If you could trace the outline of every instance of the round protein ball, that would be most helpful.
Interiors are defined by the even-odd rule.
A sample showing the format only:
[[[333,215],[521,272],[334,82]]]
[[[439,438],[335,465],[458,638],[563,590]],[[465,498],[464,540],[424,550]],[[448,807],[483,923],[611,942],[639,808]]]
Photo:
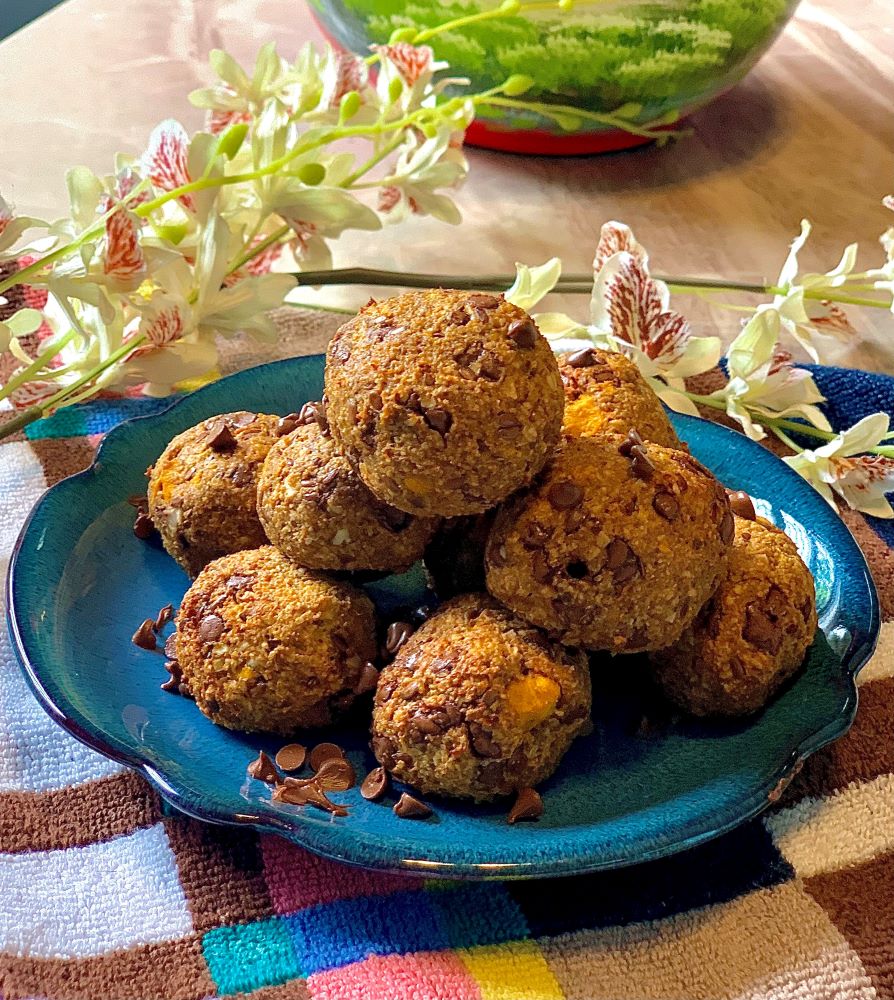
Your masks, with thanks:
[[[763,708],[777,689],[799,669],[814,638],[817,625],[814,582],[792,539],[765,520],[735,516],[735,535],[727,574],[719,588],[676,644],[651,655],[655,676],[669,699],[683,710],[698,716],[742,716]]]
[[[590,678],[585,654],[556,645],[484,594],[462,596],[444,604],[401,648],[394,662],[382,671],[375,697],[371,745],[378,761],[397,778],[426,793],[484,801],[539,783],[552,774],[575,737],[588,725],[591,706]]]
[[[349,707],[375,674],[368,665],[376,653],[374,609],[368,598],[355,587],[294,566],[271,545],[222,557],[208,564],[187,591],[177,616],[176,655],[183,679],[201,711],[218,724],[231,729],[289,734],[298,728],[324,726]]]
[[[338,330],[328,348],[325,380],[329,419],[334,439],[375,495],[401,510],[422,515],[451,517],[482,512],[531,481],[545,463],[559,440],[564,400],[556,359],[530,316],[498,295],[437,289],[406,294],[376,303],[372,301]]]
[[[277,437],[280,418],[270,415],[239,411],[207,419],[175,437],[147,473],[149,513],[169,554],[193,577],[210,561],[223,555],[266,544],[267,540],[256,511],[256,483],[261,466]]]
[[[634,428],[644,440],[668,447],[680,448],[679,439],[658,397],[644,379],[634,362],[621,353],[586,348],[559,358],[559,366],[566,399],[563,427],[564,434],[579,436],[598,436],[608,434],[625,435]]]
[[[278,440],[267,455],[258,483],[258,515],[270,541],[288,557],[303,567],[322,570],[403,572],[420,559],[437,526],[437,520],[410,515],[376,499],[315,419]]]
[[[724,489],[704,466],[687,454],[629,437],[567,438],[551,464],[531,489],[512,498],[498,513],[486,550],[487,590],[518,614],[569,645],[614,652],[638,652],[663,648],[676,640],[720,583],[733,537],[733,518]]]

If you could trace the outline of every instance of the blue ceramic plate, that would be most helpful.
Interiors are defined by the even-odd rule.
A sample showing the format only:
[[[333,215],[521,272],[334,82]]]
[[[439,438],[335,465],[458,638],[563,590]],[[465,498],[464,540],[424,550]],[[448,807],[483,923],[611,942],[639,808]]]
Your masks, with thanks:
[[[228,377],[175,402],[163,413],[126,422],[106,436],[93,467],[52,487],[35,507],[19,539],[8,578],[10,627],[23,669],[38,699],[58,723],[95,749],[142,772],[173,806],[202,819],[279,833],[321,854],[365,866],[468,878],[559,875],[632,864],[690,847],[730,829],[763,809],[803,758],[848,730],[857,704],[854,676],[874,649],[879,623],[877,599],[865,561],[849,532],[817,493],[770,453],[735,432],[694,418],[674,416],[679,434],[726,485],[766,499],[757,506],[795,539],[816,580],[820,628],[805,669],[760,716],[740,724],[677,723],[649,739],[635,736],[636,706],[624,684],[595,685],[594,734],[577,742],[554,777],[542,787],[546,813],[537,824],[506,825],[504,805],[482,808],[439,802],[431,820],[407,822],[394,817],[389,804],[364,802],[357,789],[333,795],[351,809],[347,818],[331,817],[310,808],[271,804],[269,787],[246,778],[246,767],[261,747],[274,751],[279,743],[214,727],[189,700],[162,692],[163,658],[133,646],[131,636],[140,621],[171,600],[176,606],[189,581],[165,553],[132,535],[133,511],[125,498],[145,488],[144,471],[174,435],[210,415],[237,409],[285,413],[322,394],[323,358],[314,357],[273,363]],[[381,607],[406,602],[422,579],[412,573],[369,588]],[[325,734],[347,747],[360,775],[373,765],[362,726]]]

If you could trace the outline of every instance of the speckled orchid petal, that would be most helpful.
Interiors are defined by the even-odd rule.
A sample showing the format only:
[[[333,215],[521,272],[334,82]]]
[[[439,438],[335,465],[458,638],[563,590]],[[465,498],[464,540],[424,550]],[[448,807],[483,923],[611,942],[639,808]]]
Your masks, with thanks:
[[[180,123],[172,119],[167,119],[159,124],[152,132],[142,163],[145,174],[160,191],[168,192],[191,182],[188,166],[189,139],[185,129]],[[178,199],[183,206],[191,211],[195,208],[193,198],[188,193]]]

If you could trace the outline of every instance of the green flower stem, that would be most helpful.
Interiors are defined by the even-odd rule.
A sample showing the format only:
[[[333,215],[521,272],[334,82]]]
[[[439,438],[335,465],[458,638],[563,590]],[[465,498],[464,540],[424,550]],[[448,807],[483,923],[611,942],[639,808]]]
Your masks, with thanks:
[[[26,409],[11,419],[0,425],[0,440],[8,437],[16,433],[32,422],[39,419],[43,416],[43,409],[39,406],[31,406]]]
[[[317,303],[310,303],[290,301],[284,301],[283,306],[288,307],[343,315],[355,315],[356,310]]]
[[[14,375],[0,389],[0,401],[8,398],[15,390],[38,374],[73,338],[76,334],[76,330],[72,330],[56,340],[36,357],[32,363]]]
[[[421,44],[440,34],[473,24],[542,11],[556,11],[560,13],[564,12],[557,0],[533,0],[533,2],[519,4],[517,8],[510,7],[504,10],[501,6],[492,9],[461,17],[419,32],[413,39],[413,44]],[[604,5],[611,0],[577,0],[577,5]]]

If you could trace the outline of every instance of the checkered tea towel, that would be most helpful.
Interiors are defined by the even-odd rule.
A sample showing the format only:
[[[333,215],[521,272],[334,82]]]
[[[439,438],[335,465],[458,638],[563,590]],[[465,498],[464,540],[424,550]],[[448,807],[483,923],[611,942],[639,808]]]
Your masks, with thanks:
[[[894,998],[894,543],[894,524],[844,515],[867,556],[881,593],[884,622],[878,653],[860,675],[860,704],[855,726],[845,738],[811,758],[773,811],[718,840],[679,856],[616,872],[550,881],[436,884],[412,877],[369,873],[321,859],[276,837],[202,824],[166,811],[143,779],[79,744],[50,721],[24,686],[2,625],[0,637],[0,995],[8,999],[44,997],[60,1000],[181,1000],[233,996],[265,1000],[659,1000],[710,998]],[[0,554],[4,568],[26,511],[49,484],[89,464],[98,436],[123,419],[166,403],[109,399],[69,409],[0,445]],[[877,408],[894,412],[894,378],[822,368],[816,374],[837,426],[845,426]],[[281,313],[279,355],[320,351],[338,318],[286,310]],[[240,341],[228,348],[227,371],[272,359],[270,351]]]

